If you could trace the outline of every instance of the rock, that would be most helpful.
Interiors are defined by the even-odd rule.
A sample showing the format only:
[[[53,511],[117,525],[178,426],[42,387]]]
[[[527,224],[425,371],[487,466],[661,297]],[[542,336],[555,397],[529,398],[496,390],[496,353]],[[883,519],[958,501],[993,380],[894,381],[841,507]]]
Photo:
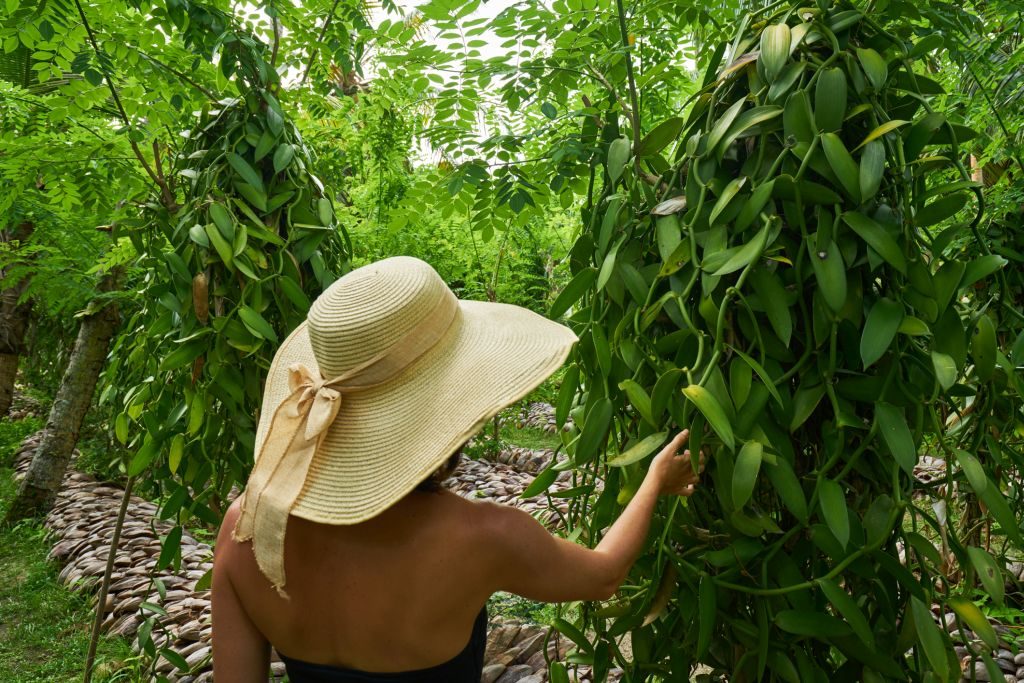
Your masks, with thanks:
[[[506,669],[504,673],[494,682],[497,683],[517,683],[523,679],[533,674],[532,668],[527,665],[516,665]]]
[[[977,661],[973,664],[973,668],[969,661],[963,663],[963,669],[965,677],[970,678],[973,676],[974,680],[981,682],[988,682],[992,680],[983,661]]]
[[[481,679],[481,683],[494,683],[502,674],[507,668],[501,664],[488,664],[483,669]]]

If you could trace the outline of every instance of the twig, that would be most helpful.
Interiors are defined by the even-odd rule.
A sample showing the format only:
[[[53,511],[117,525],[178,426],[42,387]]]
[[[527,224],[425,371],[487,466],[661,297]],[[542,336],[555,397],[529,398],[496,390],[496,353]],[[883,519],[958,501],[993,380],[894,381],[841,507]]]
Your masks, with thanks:
[[[314,60],[318,53],[319,47],[322,42],[331,23],[340,0],[335,0],[326,18],[319,34],[317,40],[312,49],[303,75],[300,81],[300,85],[305,83],[309,74]]]
[[[176,212],[178,208],[173,196],[163,177],[156,174],[143,155],[137,143],[131,139],[132,124],[125,110],[112,80],[111,76],[100,58],[100,51],[94,34],[81,4],[80,0],[74,0],[77,9],[97,59],[98,66],[102,72],[120,117],[129,131],[128,139],[133,151],[143,168],[160,189],[165,207],[172,214]]]
[[[95,659],[97,646],[105,611],[106,598],[108,594],[118,545],[124,521],[134,482],[134,477],[129,477],[123,493],[120,506],[114,528],[103,577],[97,598],[96,613],[92,629],[84,673],[83,683],[90,683]]]
[[[219,99],[216,94],[192,79],[188,75],[157,59],[143,52],[137,48],[134,48],[137,54],[161,68],[169,72],[181,80],[190,85],[212,101],[216,102]]]

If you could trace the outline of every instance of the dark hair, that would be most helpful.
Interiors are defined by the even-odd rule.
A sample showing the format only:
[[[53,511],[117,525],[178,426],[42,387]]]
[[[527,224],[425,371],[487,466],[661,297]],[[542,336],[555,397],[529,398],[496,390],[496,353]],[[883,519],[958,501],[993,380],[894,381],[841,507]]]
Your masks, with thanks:
[[[462,458],[461,448],[451,456],[427,478],[417,485],[416,491],[435,493],[439,492],[444,488],[443,484],[456,470]]]

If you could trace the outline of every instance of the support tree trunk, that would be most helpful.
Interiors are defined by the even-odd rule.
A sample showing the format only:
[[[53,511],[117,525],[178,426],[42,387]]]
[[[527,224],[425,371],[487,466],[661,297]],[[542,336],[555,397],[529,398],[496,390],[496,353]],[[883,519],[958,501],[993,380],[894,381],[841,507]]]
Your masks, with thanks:
[[[11,523],[28,518],[39,518],[45,516],[53,505],[78,438],[80,429],[91,402],[95,386],[106,359],[110,342],[118,327],[120,319],[116,303],[109,300],[101,303],[93,302],[89,307],[95,309],[83,316],[72,354],[50,413],[41,443],[34,454],[26,475],[7,514],[6,522]],[[101,292],[112,292],[119,284],[120,272],[114,271],[104,277],[99,286]]]
[[[30,278],[24,277],[0,291],[0,418],[6,417],[13,398],[14,384],[20,357],[24,352],[24,340],[29,321],[31,308],[30,302],[19,304],[18,301],[28,286]],[[24,242],[34,230],[34,223],[26,221],[7,231],[0,231],[0,242]],[[0,279],[6,274],[0,271]]]

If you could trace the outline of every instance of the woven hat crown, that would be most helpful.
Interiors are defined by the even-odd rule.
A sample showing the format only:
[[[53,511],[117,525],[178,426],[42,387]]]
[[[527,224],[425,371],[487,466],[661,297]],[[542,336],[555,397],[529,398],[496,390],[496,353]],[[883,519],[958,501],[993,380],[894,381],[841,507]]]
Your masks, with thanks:
[[[340,375],[387,350],[393,344],[418,328],[442,305],[457,306],[457,299],[434,269],[427,263],[413,257],[394,257],[354,270],[333,283],[313,304],[308,315],[309,340],[322,375],[327,378]]]

